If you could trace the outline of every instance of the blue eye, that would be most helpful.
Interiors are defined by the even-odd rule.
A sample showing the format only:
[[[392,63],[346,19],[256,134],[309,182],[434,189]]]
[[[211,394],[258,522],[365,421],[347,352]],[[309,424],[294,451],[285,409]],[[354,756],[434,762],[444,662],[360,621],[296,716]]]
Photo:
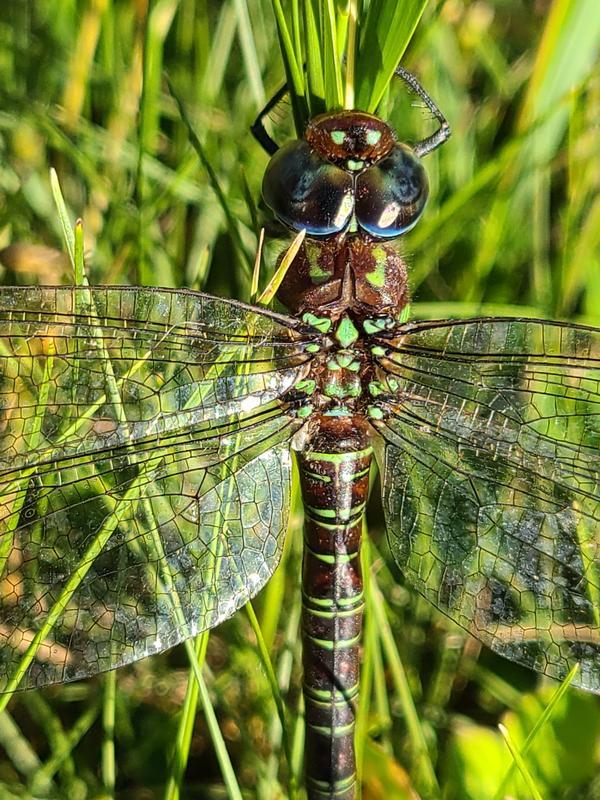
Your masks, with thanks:
[[[415,225],[422,213],[428,196],[428,180],[424,169],[416,155],[405,145],[397,144],[388,156],[358,176],[356,180],[356,189],[355,212],[358,223],[366,231],[376,237],[383,238],[394,238],[408,231]]]
[[[341,169],[325,161],[304,141],[299,140],[287,143],[273,155],[265,173],[262,190],[264,200],[281,222],[295,230],[306,229],[309,236],[326,236],[341,232],[349,223],[353,210],[353,194],[352,177]]]

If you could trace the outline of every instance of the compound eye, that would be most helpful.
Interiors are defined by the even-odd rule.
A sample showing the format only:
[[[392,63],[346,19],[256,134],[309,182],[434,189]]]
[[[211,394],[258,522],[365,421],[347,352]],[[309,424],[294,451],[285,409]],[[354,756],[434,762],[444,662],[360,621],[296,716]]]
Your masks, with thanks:
[[[306,229],[308,235],[325,236],[341,232],[348,224],[353,214],[353,189],[351,176],[337,167],[322,160],[305,141],[297,140],[286,144],[275,153],[268,164],[263,181],[262,191],[264,200],[281,222],[295,230]]]
[[[389,155],[357,177],[355,208],[356,217],[360,226],[375,237],[386,238],[394,238],[408,231],[415,225],[422,213],[428,196],[428,182],[426,173],[420,161],[408,146],[397,143]]]

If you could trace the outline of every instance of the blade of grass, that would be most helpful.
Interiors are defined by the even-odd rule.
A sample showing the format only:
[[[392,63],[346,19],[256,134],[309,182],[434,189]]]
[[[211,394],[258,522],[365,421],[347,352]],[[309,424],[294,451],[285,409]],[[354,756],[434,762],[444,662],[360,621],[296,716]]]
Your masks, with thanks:
[[[289,775],[289,785],[290,799],[295,800],[297,796],[297,788],[292,765],[293,761],[291,744],[288,733],[285,708],[277,680],[265,641],[257,618],[252,603],[248,602],[245,607],[247,614],[256,637],[260,655],[269,683],[279,719],[281,728],[283,748],[288,765]]]
[[[251,269],[239,231],[238,225],[215,171],[194,129],[182,99],[170,80],[167,79],[170,92],[175,100],[182,120],[188,132],[190,141],[209,177],[211,183],[228,224],[228,229],[233,241],[235,251],[239,264],[247,276],[251,275]]]
[[[342,86],[341,61],[339,57],[337,35],[335,0],[326,0],[322,7],[323,31],[321,46],[324,56],[324,79],[326,108],[329,110],[343,107],[344,99],[344,94]]]
[[[187,639],[185,645],[188,657],[196,678],[201,704],[203,708],[208,728],[228,794],[229,800],[243,800],[242,796],[216,716],[211,702],[210,697],[192,641]]]
[[[116,670],[107,673],[104,677],[104,690],[103,695],[102,718],[103,733],[101,770],[103,786],[110,797],[114,797],[116,781],[115,748],[114,738],[116,701]]]
[[[543,800],[542,796],[539,791],[531,774],[521,754],[511,738],[507,728],[503,725],[499,723],[498,727],[513,758],[523,777],[531,795],[532,800]]]
[[[61,190],[56,171],[52,167],[50,170],[50,178],[51,188],[59,218],[64,240],[73,269],[75,272],[75,238],[72,225],[69,220],[69,216]]]
[[[417,778],[415,782],[428,797],[440,797],[440,792],[434,768],[430,757],[424,732],[412,696],[405,671],[400,658],[386,612],[384,599],[377,583],[376,577],[372,575],[369,584],[369,591],[368,606],[376,621],[378,631],[390,671],[392,681],[404,714],[413,753]]]
[[[361,25],[363,32],[360,39],[358,57],[356,67],[356,107],[367,111],[374,112],[382,98],[397,66],[411,38],[427,4],[427,0],[373,0],[369,5],[365,20]]]
[[[292,106],[296,129],[299,134],[304,130],[309,114],[305,89],[304,73],[300,66],[303,58],[302,54],[295,51],[294,44],[280,0],[272,0],[273,9],[275,15],[279,39],[287,81],[291,94]]]
[[[304,240],[307,231],[303,228],[297,235],[283,257],[272,279],[256,302],[260,305],[267,305],[273,300],[278,289],[300,248]]]
[[[198,702],[199,688],[193,667],[190,666],[186,694],[180,717],[177,735],[170,763],[164,798],[164,800],[179,800],[181,786],[189,756],[192,737]],[[194,651],[196,658],[196,662],[201,669],[204,664],[209,637],[209,632],[204,632],[194,640]]]
[[[556,690],[543,712],[529,733],[519,752],[521,757],[524,757],[532,747],[537,736],[540,732],[550,721],[559,704],[576,675],[578,671],[578,665],[575,665],[564,680]],[[516,760],[506,773],[495,795],[493,800],[501,800],[505,797],[508,785],[514,773],[517,764]]]

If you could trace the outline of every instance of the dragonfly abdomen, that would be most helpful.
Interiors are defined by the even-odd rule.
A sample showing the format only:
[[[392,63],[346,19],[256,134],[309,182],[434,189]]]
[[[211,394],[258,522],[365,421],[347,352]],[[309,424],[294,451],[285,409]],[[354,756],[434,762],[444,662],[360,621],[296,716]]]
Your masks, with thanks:
[[[355,711],[358,694],[363,601],[363,589],[360,565],[360,547],[363,517],[368,494],[370,465],[372,455],[364,419],[357,417],[333,417],[318,414],[310,444],[299,456],[302,491],[305,513],[303,580],[303,613],[302,617],[306,730],[305,752],[308,800],[355,800],[356,768],[354,746]]]

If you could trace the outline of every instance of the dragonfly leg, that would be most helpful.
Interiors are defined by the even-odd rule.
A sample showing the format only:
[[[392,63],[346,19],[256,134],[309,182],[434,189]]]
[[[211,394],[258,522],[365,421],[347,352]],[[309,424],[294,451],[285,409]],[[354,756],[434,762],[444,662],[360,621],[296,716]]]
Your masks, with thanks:
[[[399,65],[395,71],[395,75],[405,82],[405,84],[421,98],[427,107],[440,124],[438,130],[431,135],[416,143],[413,147],[416,154],[421,157],[432,151],[447,141],[451,134],[450,125],[437,105],[421,85],[417,78],[410,72]]]
[[[288,91],[288,87],[285,83],[272,97],[258,115],[251,127],[251,132],[255,138],[268,154],[272,155],[279,149],[277,144],[267,132],[264,123],[264,119],[271,111],[282,99]]]

